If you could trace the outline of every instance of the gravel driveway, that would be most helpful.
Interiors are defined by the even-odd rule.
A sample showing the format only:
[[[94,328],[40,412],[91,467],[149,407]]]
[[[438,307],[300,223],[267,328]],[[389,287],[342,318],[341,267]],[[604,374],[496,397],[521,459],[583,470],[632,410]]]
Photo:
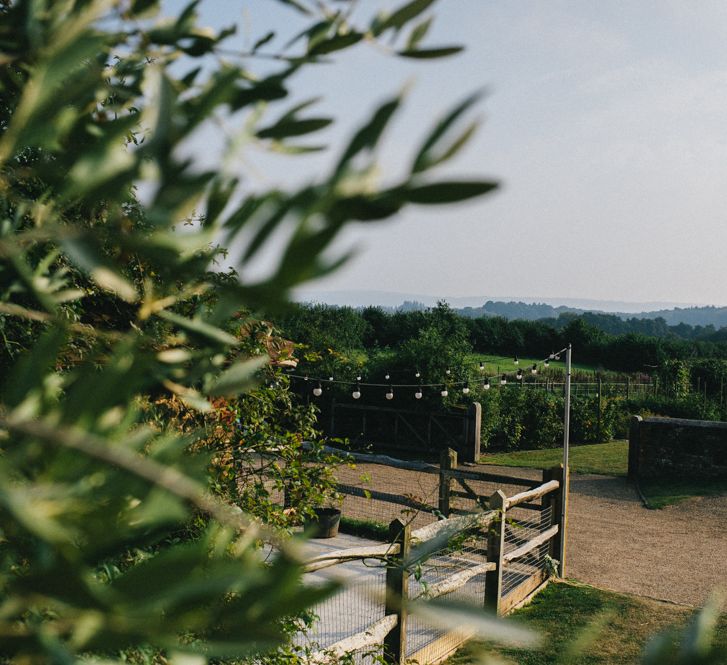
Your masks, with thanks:
[[[703,604],[711,591],[719,587],[727,591],[727,496],[696,498],[659,510],[644,509],[634,488],[623,478],[605,476],[572,474],[566,576],[607,589],[696,606]],[[352,484],[363,474],[367,477],[364,487],[397,494],[411,494],[436,505],[437,476],[400,470],[379,465],[361,464],[354,470],[341,470],[340,482]],[[386,521],[396,516],[397,506],[376,502],[379,511],[390,506],[391,514],[367,515],[366,500],[349,497],[344,505],[344,515],[363,511],[357,516]],[[540,478],[540,472],[535,470],[488,466],[480,466],[483,471],[527,478]],[[487,495],[496,489],[483,483],[477,490]],[[515,493],[517,488],[503,488],[508,495]],[[420,514],[416,522],[434,517]]]

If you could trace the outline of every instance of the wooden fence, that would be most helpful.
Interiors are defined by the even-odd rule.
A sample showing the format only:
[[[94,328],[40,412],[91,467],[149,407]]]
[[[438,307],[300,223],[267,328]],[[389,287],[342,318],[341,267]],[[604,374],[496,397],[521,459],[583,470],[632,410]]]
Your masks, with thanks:
[[[352,444],[375,442],[377,447],[414,452],[419,455],[439,454],[443,448],[450,447],[456,449],[463,461],[476,462],[480,457],[481,405],[475,402],[468,407],[437,412],[354,404],[333,401],[324,417],[319,420],[330,436],[349,439]]]
[[[425,645],[413,651],[407,643],[408,629],[412,619],[407,613],[407,602],[417,598],[408,588],[412,566],[422,564],[411,552],[434,551],[465,532],[480,534],[480,543],[466,566],[426,587],[426,598],[438,597],[472,585],[471,597],[477,597],[480,605],[500,614],[506,614],[525,603],[546,584],[558,561],[564,564],[562,507],[567,488],[567,476],[561,467],[545,470],[540,481],[457,468],[457,453],[451,449],[443,455],[441,466],[418,462],[410,462],[379,455],[354,454],[358,461],[439,475],[439,503],[437,507],[426,505],[386,492],[364,490],[370,500],[391,503],[409,509],[436,511],[445,518],[415,530],[399,518],[389,524],[389,540],[381,545],[335,551],[316,557],[307,563],[306,571],[311,572],[352,561],[378,559],[386,563],[385,615],[366,629],[333,644],[313,657],[320,662],[347,653],[383,645],[385,662],[398,665],[414,659],[423,665],[441,662],[472,635],[466,628],[442,633]],[[483,481],[508,486],[524,486],[523,490],[508,496],[500,489],[484,497],[470,483]],[[453,497],[465,497],[480,507],[480,511],[461,515],[453,507]],[[359,487],[339,486],[340,491],[361,496]]]

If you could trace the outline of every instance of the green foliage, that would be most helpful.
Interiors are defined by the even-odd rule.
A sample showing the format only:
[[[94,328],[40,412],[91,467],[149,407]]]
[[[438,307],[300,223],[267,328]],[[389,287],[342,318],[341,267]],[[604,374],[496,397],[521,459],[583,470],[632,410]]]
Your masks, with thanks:
[[[336,168],[291,191],[252,191],[223,168],[204,170],[183,156],[192,136],[221,115],[243,130],[228,143],[221,164],[251,146],[294,154],[312,149],[301,140],[333,123],[330,117],[310,114],[308,102],[289,100],[290,79],[305,67],[385,32],[392,55],[426,58],[453,53],[457,47],[421,47],[427,24],[417,23],[404,39],[398,36],[427,6],[414,2],[387,16],[353,26],[346,8],[303,0],[280,0],[310,23],[290,45],[279,47],[271,34],[261,35],[250,54],[224,51],[234,27],[216,33],[199,25],[194,1],[178,16],[164,19],[153,1],[0,2],[0,336],[3,380],[0,409],[0,575],[2,660],[21,662],[144,661],[253,657],[280,645],[293,617],[330,590],[302,588],[296,550],[260,520],[288,526],[293,514],[272,511],[272,491],[283,489],[306,510],[327,495],[329,465],[320,448],[302,451],[302,439],[311,434],[311,411],[292,409],[285,385],[236,397],[265,378],[282,381],[274,369],[261,369],[277,359],[251,329],[251,312],[280,310],[297,284],[330,273],[346,258],[328,251],[348,222],[386,219],[411,202],[427,205],[467,199],[492,189],[490,181],[434,180],[431,168],[457,152],[464,138],[452,119],[422,143],[426,159],[395,182],[379,187],[371,181],[379,141],[401,100],[385,101],[342,151]],[[221,272],[218,266],[233,243],[242,255],[239,268],[271,252],[279,258],[271,274],[257,281],[240,280],[237,271]],[[256,476],[250,457],[276,452],[286,463]],[[274,542],[280,552],[266,564],[255,546],[262,540]],[[254,57],[265,49],[265,68],[257,68]],[[255,518],[219,498],[235,499]]]
[[[513,618],[521,624],[536,629],[545,636],[544,647],[539,650],[489,648],[492,653],[510,662],[526,665],[546,665],[559,663],[605,665],[629,664],[641,662],[649,665],[658,663],[681,664],[724,663],[727,644],[727,616],[720,613],[719,603],[714,601],[701,611],[693,612],[685,608],[627,595],[619,594],[580,584],[554,583],[539,594],[531,604],[515,612]],[[465,650],[449,660],[450,665],[482,662],[482,654],[475,650]],[[651,637],[655,630],[664,631],[656,637]]]

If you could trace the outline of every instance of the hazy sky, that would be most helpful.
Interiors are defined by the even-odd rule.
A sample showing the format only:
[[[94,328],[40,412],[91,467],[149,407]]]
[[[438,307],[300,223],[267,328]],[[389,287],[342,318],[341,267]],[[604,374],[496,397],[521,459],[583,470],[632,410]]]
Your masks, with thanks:
[[[293,86],[299,99],[324,95],[315,110],[341,118],[338,127],[319,136],[335,145],[366,117],[375,104],[409,84],[408,102],[389,135],[382,156],[385,177],[409,162],[423,134],[447,108],[473,90],[484,86],[489,92],[477,111],[485,120],[477,136],[446,174],[493,177],[503,184],[500,191],[475,203],[440,208],[412,208],[389,223],[351,228],[338,247],[357,247],[358,256],[332,278],[310,286],[321,289],[375,289],[446,296],[509,295],[727,304],[727,3],[722,0],[632,2],[440,0],[428,44],[463,43],[466,53],[434,63],[392,59],[363,44],[340,58],[337,64],[309,68]],[[295,13],[270,0],[206,2],[202,6],[204,19],[217,26],[245,17],[238,43],[251,40],[274,27],[285,37],[300,27]],[[297,160],[254,157],[244,167],[254,186],[310,180],[334,155]],[[402,4],[360,0],[361,11]],[[201,160],[212,153],[206,137],[196,145]]]

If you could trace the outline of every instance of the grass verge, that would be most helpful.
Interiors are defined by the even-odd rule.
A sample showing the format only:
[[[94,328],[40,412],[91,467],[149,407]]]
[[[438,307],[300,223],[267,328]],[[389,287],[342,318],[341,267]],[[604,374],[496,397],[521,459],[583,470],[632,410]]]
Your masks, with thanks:
[[[626,476],[628,463],[628,441],[619,440],[606,443],[574,446],[571,447],[569,456],[571,472],[578,473],[589,473],[619,476]],[[553,449],[533,450],[504,453],[487,454],[481,457],[481,463],[487,464],[517,467],[545,468],[555,466],[562,462],[563,452],[562,447]]]
[[[687,608],[601,590],[588,586],[562,582],[552,584],[534,599],[532,603],[513,614],[512,619],[544,636],[543,647],[540,651],[497,648],[490,645],[484,645],[489,652],[504,659],[506,663],[517,663],[521,665],[546,665],[558,663],[573,665],[614,665],[638,663],[645,646],[653,636],[673,626],[682,629],[693,615],[693,611]],[[477,645],[473,645],[456,654],[448,661],[448,665],[466,665],[477,662]],[[727,654],[727,615],[723,614],[717,626],[715,641]],[[727,662],[721,659],[708,662]]]
[[[339,527],[341,532],[360,537],[385,542],[389,540],[389,530],[388,525],[371,520],[358,519],[342,516]]]
[[[713,496],[727,494],[727,479],[698,479],[678,478],[676,479],[644,479],[639,481],[639,486],[649,508],[659,509],[669,505],[673,505],[691,497],[700,496]]]

